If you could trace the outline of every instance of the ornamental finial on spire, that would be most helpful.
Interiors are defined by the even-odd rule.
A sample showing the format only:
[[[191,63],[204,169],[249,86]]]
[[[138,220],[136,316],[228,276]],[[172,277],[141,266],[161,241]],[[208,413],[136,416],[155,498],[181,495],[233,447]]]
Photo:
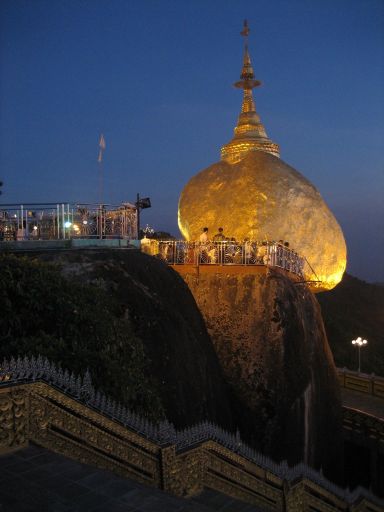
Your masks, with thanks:
[[[255,80],[255,77],[250,58],[248,50],[248,36],[250,31],[247,20],[244,20],[243,29],[240,33],[244,38],[244,54],[242,71],[240,77],[241,81],[234,83],[235,87],[246,89],[251,89],[260,85],[261,81]]]
[[[246,38],[248,37],[250,30],[248,26],[248,23],[246,19],[245,18],[243,25],[243,30],[239,33]],[[248,40],[246,39],[245,39],[246,41]]]
[[[227,144],[221,148],[221,159],[231,163],[235,163],[239,161],[250,151],[263,151],[279,157],[279,149],[278,145],[270,140],[267,135],[264,127],[256,111],[252,93],[252,89],[261,85],[260,81],[255,79],[255,77],[248,50],[248,36],[250,31],[247,20],[244,20],[243,30],[239,33],[244,37],[245,41],[244,53],[242,71],[240,76],[240,80],[235,83],[234,86],[243,90],[243,99],[241,111],[235,131],[234,138]]]

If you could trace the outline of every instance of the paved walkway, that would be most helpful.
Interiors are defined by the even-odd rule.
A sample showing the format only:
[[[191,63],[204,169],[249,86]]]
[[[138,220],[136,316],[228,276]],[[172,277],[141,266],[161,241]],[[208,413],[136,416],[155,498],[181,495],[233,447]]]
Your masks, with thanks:
[[[343,405],[350,408],[357,409],[377,417],[384,420],[384,399],[374,396],[356,391],[348,390],[350,389],[341,388],[342,400]]]
[[[28,448],[0,457],[0,512],[211,512],[215,511],[238,512],[263,512],[263,510],[207,489],[198,497],[191,499],[178,498],[166,493],[114,475],[113,473],[76,462],[32,444]]]

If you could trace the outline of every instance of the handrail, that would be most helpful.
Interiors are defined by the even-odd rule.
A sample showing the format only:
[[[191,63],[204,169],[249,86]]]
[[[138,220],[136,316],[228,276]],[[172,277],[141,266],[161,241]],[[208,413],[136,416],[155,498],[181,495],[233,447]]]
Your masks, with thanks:
[[[297,275],[303,278],[306,260],[295,251],[278,242],[271,242],[245,241],[240,243],[231,240],[226,241],[193,242],[181,240],[156,240],[145,238],[141,240],[142,252],[159,257],[169,265],[233,265],[254,266],[261,265],[271,267],[278,267]]]
[[[340,385],[344,388],[375,396],[384,399],[384,378],[373,374],[366,374],[344,368],[337,368],[338,376]]]
[[[137,209],[135,205],[128,203],[123,203],[118,205],[73,203],[30,203],[28,204],[0,204],[0,242],[7,242],[17,241],[22,242],[42,240],[64,240],[80,238],[122,238],[137,239]]]

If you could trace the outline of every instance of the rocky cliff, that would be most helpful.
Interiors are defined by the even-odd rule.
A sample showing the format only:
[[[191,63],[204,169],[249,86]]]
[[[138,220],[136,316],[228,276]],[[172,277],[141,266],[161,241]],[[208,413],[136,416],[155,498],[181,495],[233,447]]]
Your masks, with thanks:
[[[236,273],[219,266],[216,272],[205,272],[201,268],[198,276],[192,272],[184,276],[206,321],[207,327],[227,379],[236,398],[237,416],[242,431],[248,440],[260,450],[278,460],[286,459],[291,463],[303,460],[315,468],[322,467],[331,475],[336,460],[341,460],[341,408],[338,383],[334,364],[325,333],[319,305],[311,292],[303,284],[295,283],[280,271],[253,271]]]
[[[3,312],[0,323],[0,358],[27,353],[31,355],[40,353],[76,372],[90,368],[95,385],[143,413],[156,417],[159,402],[164,415],[179,428],[208,419],[228,429],[233,429],[231,408],[226,385],[217,358],[200,313],[190,292],[180,276],[159,260],[134,250],[94,250],[28,252],[17,257],[5,256],[0,263],[0,306]],[[54,268],[43,263],[55,263]]]
[[[0,325],[1,356],[27,352],[31,354],[42,353],[74,370],[90,368],[97,386],[134,406],[151,408],[158,400],[165,415],[179,428],[208,418],[229,430],[239,428],[242,438],[276,460],[286,460],[292,464],[303,460],[316,468],[322,467],[328,476],[333,478],[341,460],[339,388],[317,301],[308,289],[281,273],[258,268],[240,271],[224,267],[201,267],[198,277],[194,272],[181,276],[161,261],[134,250],[94,250],[35,252],[0,265],[1,306],[4,313]],[[43,269],[45,263],[56,263],[56,268]]]

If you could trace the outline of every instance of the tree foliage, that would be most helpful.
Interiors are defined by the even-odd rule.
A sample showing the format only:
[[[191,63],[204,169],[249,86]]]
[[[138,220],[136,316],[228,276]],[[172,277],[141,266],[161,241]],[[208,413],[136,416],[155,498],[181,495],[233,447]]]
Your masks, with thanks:
[[[91,284],[77,282],[74,278],[63,277],[59,265],[50,264],[34,259],[5,254],[0,256],[0,354],[1,358],[22,355],[42,355],[77,373],[83,373],[89,367],[95,387],[154,419],[162,417],[163,412],[160,400],[147,372],[147,364],[142,342],[133,332],[130,320],[113,297],[95,283]]]

